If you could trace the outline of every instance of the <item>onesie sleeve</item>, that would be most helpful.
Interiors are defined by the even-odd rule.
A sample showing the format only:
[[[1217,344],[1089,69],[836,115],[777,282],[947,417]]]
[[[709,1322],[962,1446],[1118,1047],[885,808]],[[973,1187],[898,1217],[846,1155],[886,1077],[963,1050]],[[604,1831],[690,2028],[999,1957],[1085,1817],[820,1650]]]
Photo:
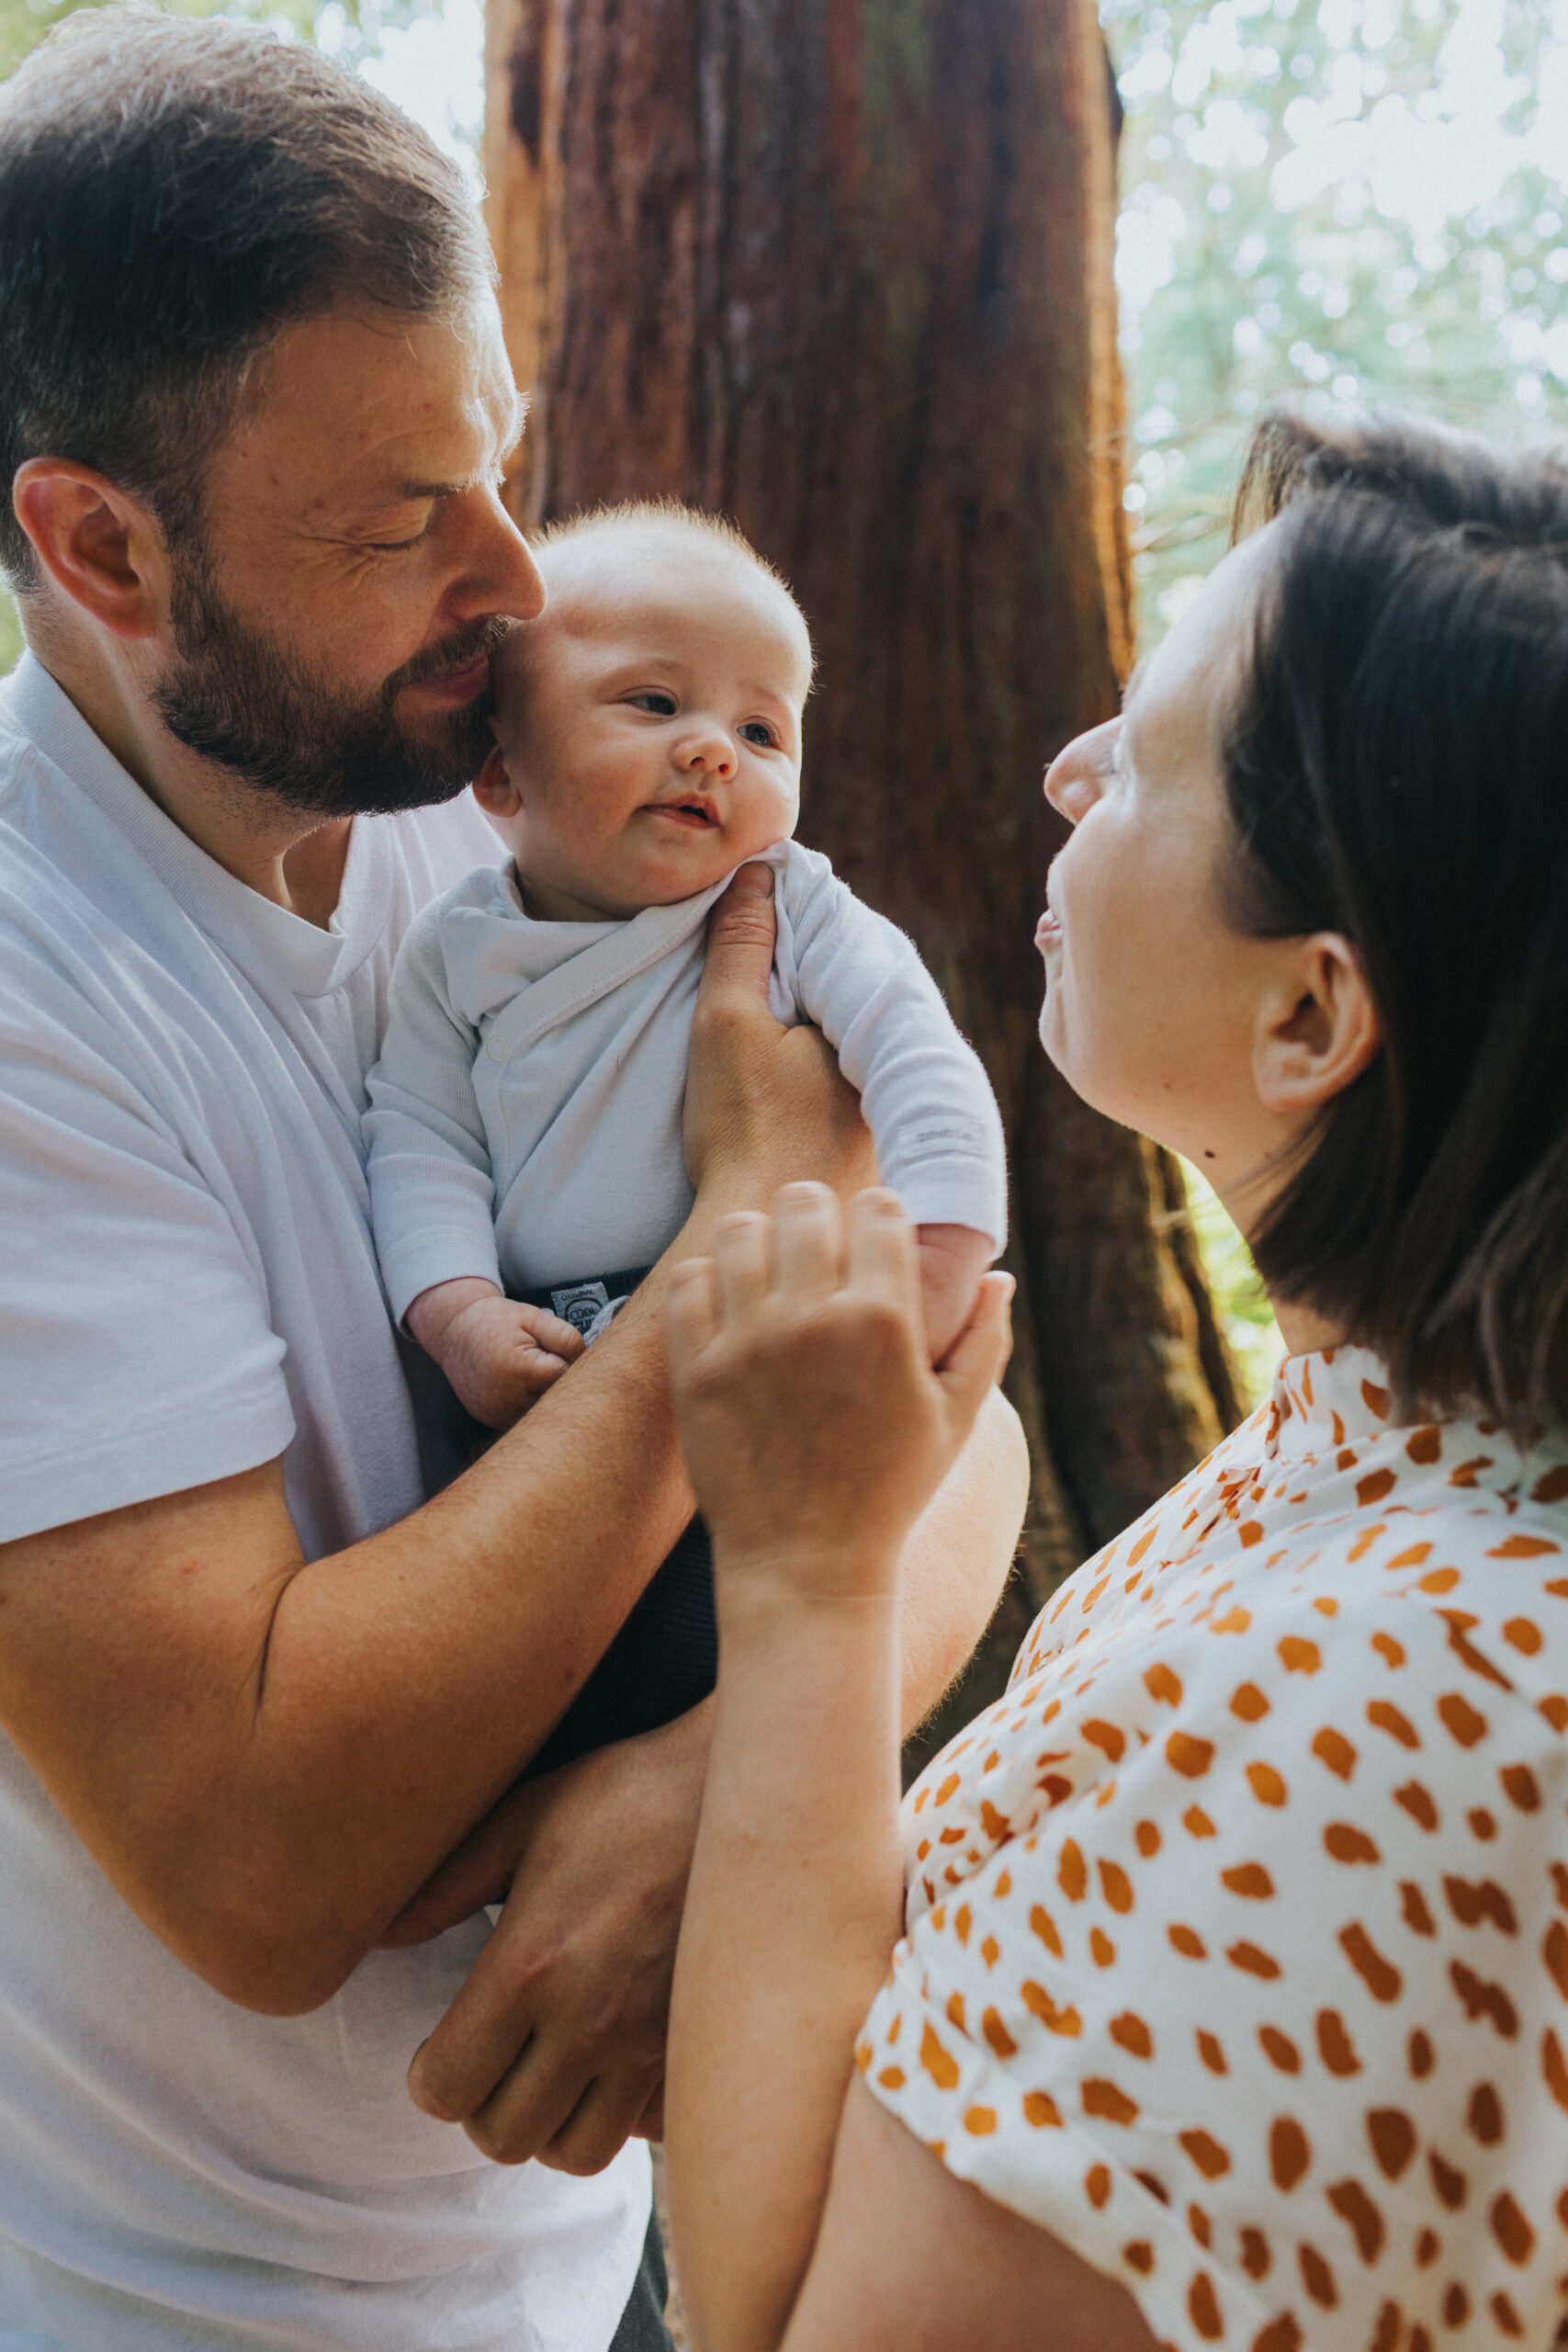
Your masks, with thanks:
[[[398,1326],[414,1299],[435,1283],[466,1276],[481,1277],[503,1288],[494,1236],[491,1153],[471,1073],[481,1042],[477,1029],[453,1004],[443,945],[444,903],[438,901],[416,918],[399,954],[392,978],[389,1019],[380,1058],[367,1080],[370,1105],[365,1119],[374,1234],[391,1312]]]
[[[999,1112],[978,1057],[964,1041],[911,942],[891,923],[855,898],[820,855],[794,846],[782,876],[796,1003],[836,1049],[843,1073],[857,1089],[876,1148],[882,1177],[917,1224],[958,1224],[984,1233],[998,1253],[1006,1239],[1007,1193],[1005,1148]]]

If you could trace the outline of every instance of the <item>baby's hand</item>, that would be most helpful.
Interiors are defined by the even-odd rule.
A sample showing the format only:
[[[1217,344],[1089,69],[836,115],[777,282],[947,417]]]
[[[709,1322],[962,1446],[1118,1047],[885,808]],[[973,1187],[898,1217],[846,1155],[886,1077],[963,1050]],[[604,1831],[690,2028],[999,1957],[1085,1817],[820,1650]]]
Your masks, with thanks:
[[[439,1364],[466,1409],[488,1428],[508,1430],[583,1351],[584,1340],[570,1323],[547,1311],[505,1298],[491,1283],[478,1278],[462,1278],[431,1287],[412,1302],[404,1318],[412,1336]]]
[[[959,1225],[925,1224],[916,1227],[927,1339],[933,1365],[941,1365],[955,1340],[968,1324],[976,1304],[981,1279],[995,1254],[988,1236]]]

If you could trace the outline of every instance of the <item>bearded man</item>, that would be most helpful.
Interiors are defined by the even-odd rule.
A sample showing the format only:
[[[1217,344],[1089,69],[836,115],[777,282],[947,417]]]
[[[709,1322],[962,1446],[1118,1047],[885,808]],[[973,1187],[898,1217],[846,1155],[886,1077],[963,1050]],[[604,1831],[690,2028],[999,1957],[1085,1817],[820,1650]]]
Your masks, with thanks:
[[[668,1982],[705,1750],[706,1711],[520,1789],[517,1777],[602,1654],[692,1508],[673,1439],[658,1314],[668,1267],[792,1175],[864,1179],[864,1128],[818,1040],[766,1014],[772,913],[756,873],[740,877],[716,920],[687,1106],[697,1203],[686,1233],[588,1360],[476,1466],[443,1486],[440,1396],[389,1325],[368,1234],[359,1120],[396,944],[419,905],[498,846],[463,788],[485,752],[488,657],[543,595],[500,488],[519,423],[481,229],[457,175],[395,108],[307,49],[232,27],[89,10],[46,43],[0,95],[0,553],[19,595],[28,651],[0,699],[0,2342],[94,2352],[265,2347],[592,2352],[666,2343],[646,2233]],[[918,1716],[970,1647],[1000,1584],[1022,1504],[1019,1439],[999,1403],[911,1548],[908,1706]]]

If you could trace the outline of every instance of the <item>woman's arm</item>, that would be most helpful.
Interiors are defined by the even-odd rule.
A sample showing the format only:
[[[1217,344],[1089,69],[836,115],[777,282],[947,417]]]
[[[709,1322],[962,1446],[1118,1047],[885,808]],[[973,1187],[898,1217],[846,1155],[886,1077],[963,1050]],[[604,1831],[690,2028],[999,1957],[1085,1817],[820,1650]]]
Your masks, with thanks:
[[[1005,1359],[1006,1280],[988,1278],[973,1324],[939,1374],[926,1364],[912,1236],[891,1194],[863,1193],[851,1207],[846,1241],[836,1203],[823,1187],[792,1186],[777,1197],[774,1218],[734,1216],[720,1232],[716,1267],[692,1266],[672,1279],[666,1315],[683,1445],[714,1540],[721,1657],[714,1738],[676,1972],[666,2107],[673,2214],[689,2304],[699,2341],[739,2352],[778,2345],[817,2231],[857,2028],[898,1934],[899,1555],[913,1521],[951,1465]]]
[[[856,2080],[846,2098],[819,2231],[784,2342],[784,2352],[1156,2352],[1156,2341],[1126,2289],[1092,2269],[1053,2236],[953,2174]]]
[[[941,1375],[922,1359],[913,1240],[887,1195],[863,1195],[851,1211],[846,1261],[836,1206],[821,1189],[795,1186],[779,1197],[775,1239],[765,1219],[734,1219],[721,1238],[716,1279],[695,1268],[672,1288],[669,1314],[683,1442],[714,1533],[723,1657],[708,1778],[677,1965],[666,2109],[672,2209],[683,2295],[701,2352],[871,2352],[871,2346],[1039,2350],[1043,2295],[1062,2298],[1061,2346],[1143,2352],[1150,2341],[1132,2301],[1038,2231],[959,2183],[851,2082],[852,2042],[901,1928],[902,1878],[897,1841],[898,1556],[905,1532],[1001,1367],[1007,1284],[992,1277],[969,1332]]]

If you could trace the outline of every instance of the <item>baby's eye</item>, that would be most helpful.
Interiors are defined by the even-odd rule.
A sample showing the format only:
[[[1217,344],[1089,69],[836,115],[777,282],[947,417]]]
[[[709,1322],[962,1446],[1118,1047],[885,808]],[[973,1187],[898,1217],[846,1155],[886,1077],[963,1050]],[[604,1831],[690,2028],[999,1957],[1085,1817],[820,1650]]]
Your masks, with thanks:
[[[676,713],[677,707],[674,697],[667,694],[655,692],[634,695],[630,699],[634,706],[661,717],[673,717]]]
[[[744,723],[739,729],[742,740],[764,747],[773,747],[776,741],[773,729],[765,722],[756,721]]]

